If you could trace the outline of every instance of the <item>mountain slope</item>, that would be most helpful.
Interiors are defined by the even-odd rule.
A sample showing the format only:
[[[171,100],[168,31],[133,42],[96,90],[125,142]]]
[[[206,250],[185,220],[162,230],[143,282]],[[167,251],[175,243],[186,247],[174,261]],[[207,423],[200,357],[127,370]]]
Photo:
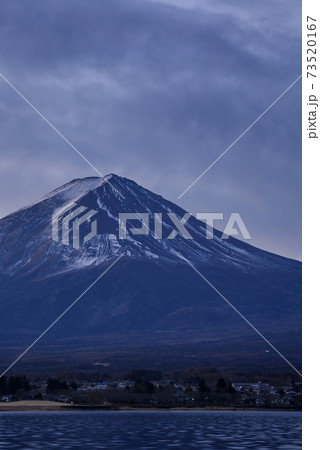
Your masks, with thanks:
[[[301,263],[266,252],[232,238],[221,240],[221,233],[215,230],[213,240],[206,239],[205,224],[191,217],[185,226],[193,239],[186,239],[179,234],[173,239],[167,239],[175,228],[168,215],[173,213],[181,219],[186,212],[176,205],[138,185],[133,181],[110,174],[107,178],[112,185],[100,178],[76,179],[48,194],[37,202],[0,220],[0,279],[1,283],[0,322],[4,358],[9,361],[16,352],[41,332],[121,254],[122,258],[49,333],[33,354],[48,346],[53,359],[72,354],[75,362],[91,360],[95,351],[98,358],[115,358],[118,351],[143,352],[145,364],[151,364],[155,348],[162,348],[163,360],[167,359],[169,354],[176,355],[174,364],[178,366],[187,362],[177,350],[181,344],[195,353],[193,363],[208,363],[215,358],[221,364],[263,364],[270,365],[270,357],[265,353],[266,345],[248,326],[185,262],[182,255],[198,268],[220,292],[244,314],[262,332],[299,364],[301,301]],[[97,220],[97,234],[77,249],[52,240],[52,214],[72,202],[98,212],[82,226],[83,236],[90,231],[93,219]],[[118,214],[135,212],[150,214],[149,235],[135,235],[129,232],[126,239],[119,239]],[[163,239],[155,239],[155,213],[162,214],[163,228]],[[282,366],[282,361],[273,355],[272,366]],[[128,228],[139,225],[139,221],[130,221]],[[26,360],[35,363],[32,354]],[[45,351],[42,360],[50,358]]]

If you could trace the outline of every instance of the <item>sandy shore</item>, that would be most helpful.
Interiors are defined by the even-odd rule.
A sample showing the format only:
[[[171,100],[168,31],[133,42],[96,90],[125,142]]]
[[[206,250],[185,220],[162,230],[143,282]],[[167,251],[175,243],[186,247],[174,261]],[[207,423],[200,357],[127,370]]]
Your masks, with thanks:
[[[7,402],[9,403],[0,402],[0,412],[16,412],[31,411],[35,412],[48,411],[66,411],[85,410],[89,411],[106,410],[113,411],[111,410],[122,411],[294,411],[294,409],[288,408],[259,408],[251,407],[253,408],[239,407],[214,407],[192,408],[183,407],[163,408],[134,407],[124,406],[117,407],[110,405],[101,406],[95,405],[74,405],[51,401],[41,400],[27,400],[23,401]]]
[[[23,401],[18,401],[5,403],[3,402],[0,403],[0,411],[4,412],[13,411],[53,411],[65,409],[71,405],[64,404],[59,402],[50,401],[28,400]]]

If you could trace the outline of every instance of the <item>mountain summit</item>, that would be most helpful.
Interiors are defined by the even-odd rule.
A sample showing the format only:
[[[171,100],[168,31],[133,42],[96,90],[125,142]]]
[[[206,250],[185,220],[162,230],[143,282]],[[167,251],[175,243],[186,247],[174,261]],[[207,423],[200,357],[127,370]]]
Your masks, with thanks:
[[[211,364],[226,367],[253,366],[282,367],[282,362],[276,355],[266,352],[266,345],[202,279],[185,263],[185,257],[267,337],[295,362],[300,364],[301,263],[256,248],[233,238],[222,239],[221,232],[214,230],[213,239],[206,239],[206,224],[187,214],[182,208],[128,179],[112,174],[102,178],[93,177],[73,180],[49,193],[36,202],[0,220],[0,278],[2,289],[0,304],[0,323],[3,346],[2,356],[8,363],[18,349],[34,339],[121,254],[121,259],[51,331],[22,365],[47,367],[67,358],[70,364],[92,364],[92,357],[107,360],[113,369],[145,364],[151,366],[166,364],[172,368],[193,364]],[[128,218],[126,230],[119,230],[119,215],[139,213],[144,220]],[[186,218],[182,232],[175,221]],[[77,231],[81,244],[76,248],[74,244]],[[135,232],[132,228],[140,228],[144,225],[144,234]],[[123,359],[118,356],[124,352],[127,356]]]

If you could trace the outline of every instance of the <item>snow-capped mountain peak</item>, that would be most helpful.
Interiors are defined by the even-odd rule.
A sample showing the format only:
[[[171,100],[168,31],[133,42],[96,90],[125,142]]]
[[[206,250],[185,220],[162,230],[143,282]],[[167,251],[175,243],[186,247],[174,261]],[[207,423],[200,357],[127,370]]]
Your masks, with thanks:
[[[216,263],[221,262],[247,271],[255,267],[281,265],[279,257],[257,249],[234,239],[222,240],[220,232],[215,231],[213,239],[206,239],[206,225],[189,214],[180,207],[158,195],[140,186],[133,181],[110,173],[105,178],[93,177],[73,180],[47,194],[34,203],[0,220],[0,268],[6,274],[37,272],[45,272],[50,265],[50,274],[101,264],[121,254],[131,258],[139,258],[156,261],[182,262],[181,254],[196,264],[212,262]],[[125,239],[120,232],[120,215],[140,213],[143,220],[128,219]],[[75,230],[78,230],[81,243],[77,248],[73,247]],[[184,224],[185,236],[176,226],[185,217],[189,218]],[[132,229],[141,227],[143,222],[147,230],[145,234],[138,234]],[[58,227],[55,239],[52,238],[53,217],[57,215],[55,227]],[[69,216],[65,219],[62,211],[68,211]],[[63,226],[71,228],[62,232]],[[92,236],[87,241],[85,236]]]

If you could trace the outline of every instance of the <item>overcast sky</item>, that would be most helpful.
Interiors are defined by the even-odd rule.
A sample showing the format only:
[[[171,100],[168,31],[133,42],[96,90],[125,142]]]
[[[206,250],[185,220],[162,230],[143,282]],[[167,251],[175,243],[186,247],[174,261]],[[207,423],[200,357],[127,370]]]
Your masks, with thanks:
[[[145,0],[72,1],[3,0],[0,4],[0,72],[13,84],[104,174],[115,173],[130,178],[190,211],[223,212],[227,219],[231,212],[239,212],[252,236],[252,244],[276,253],[298,259],[301,255],[301,106],[301,80],[191,189],[178,201],[178,196],[300,75],[301,5],[297,0]],[[48,192],[74,178],[96,175],[94,171],[25,103],[0,79],[1,160],[0,173],[0,218],[32,202]]]

